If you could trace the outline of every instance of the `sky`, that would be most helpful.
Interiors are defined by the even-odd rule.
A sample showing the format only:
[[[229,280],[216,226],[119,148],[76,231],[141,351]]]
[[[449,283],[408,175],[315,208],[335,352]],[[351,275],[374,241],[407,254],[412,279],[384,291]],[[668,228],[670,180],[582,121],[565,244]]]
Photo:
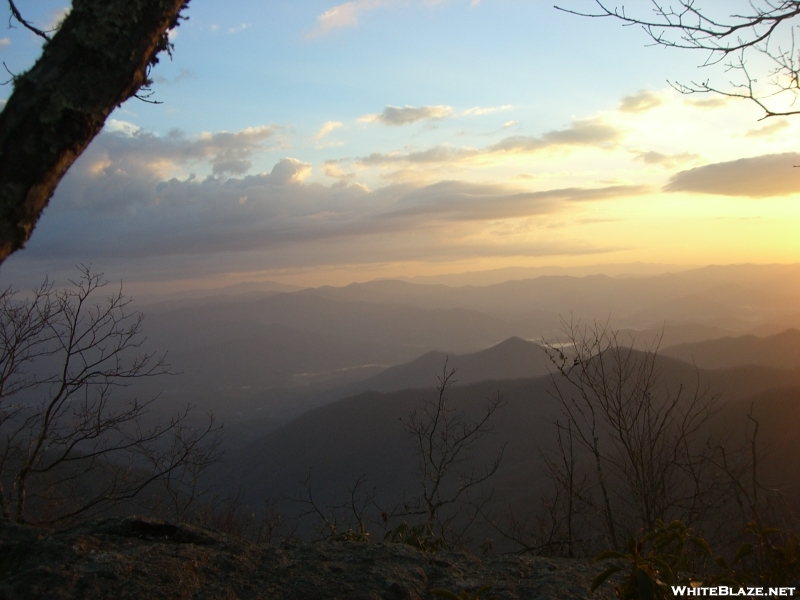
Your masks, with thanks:
[[[680,95],[668,83],[707,80],[723,86],[733,77],[721,65],[702,67],[706,55],[651,46],[642,30],[610,20],[577,17],[540,0],[237,0],[191,0],[184,22],[171,34],[175,49],[152,70],[152,104],[133,98],[113,112],[106,126],[61,182],[27,247],[3,263],[0,280],[26,288],[46,276],[65,277],[81,262],[146,293],[268,280],[307,286],[522,266],[568,266],[635,262],[692,266],[739,263],[792,263],[800,260],[800,156],[796,146],[800,117],[767,118],[750,102],[708,95]],[[30,68],[41,51],[40,38],[3,18],[0,33],[0,58],[12,74]],[[42,27],[55,27],[70,7],[63,1],[33,0],[18,2],[25,17]],[[589,0],[562,0],[564,8],[591,10]],[[735,2],[706,1],[710,9],[731,12]],[[0,89],[0,100],[12,92],[8,83]]]

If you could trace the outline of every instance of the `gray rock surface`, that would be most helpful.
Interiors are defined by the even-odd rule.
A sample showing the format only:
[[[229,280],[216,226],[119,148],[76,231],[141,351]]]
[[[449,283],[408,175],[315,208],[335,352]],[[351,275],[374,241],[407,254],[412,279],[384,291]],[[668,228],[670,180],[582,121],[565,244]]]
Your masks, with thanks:
[[[119,518],[94,521],[59,533],[7,523],[0,525],[0,600],[132,599],[269,599],[294,600],[339,599],[368,600],[420,600],[433,597],[429,590],[442,587],[456,593],[473,591],[486,584],[492,585],[491,593],[503,600],[519,599],[564,600],[588,598],[588,585],[600,568],[586,560],[518,556],[514,555],[482,558],[459,552],[423,553],[407,545],[383,543],[286,543],[279,546],[257,545],[213,531],[187,525],[177,526],[150,519]],[[610,585],[593,594],[592,598],[612,598]]]

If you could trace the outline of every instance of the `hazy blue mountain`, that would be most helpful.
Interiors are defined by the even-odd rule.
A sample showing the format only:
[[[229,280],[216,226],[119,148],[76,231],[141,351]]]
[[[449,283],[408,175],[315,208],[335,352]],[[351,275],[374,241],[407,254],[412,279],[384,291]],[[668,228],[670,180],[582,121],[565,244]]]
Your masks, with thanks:
[[[266,405],[254,396],[250,401],[250,408],[243,407],[242,402],[234,403],[242,414],[229,416],[228,421],[233,431],[236,444],[244,443],[276,428],[282,419],[286,420],[323,405],[368,391],[391,392],[407,389],[435,388],[447,360],[448,370],[455,368],[456,372],[452,382],[456,385],[465,385],[482,381],[537,377],[549,373],[550,361],[540,345],[514,337],[507,340],[480,352],[460,355],[436,351],[431,351],[410,362],[379,370],[375,375],[369,375],[365,366],[359,376],[346,370],[341,374],[343,381],[348,375],[358,379],[337,386],[329,379],[325,379],[329,386],[307,386],[303,388],[294,388],[294,393],[286,393],[279,402]],[[273,390],[270,395],[275,398],[277,390]]]
[[[350,385],[346,390],[355,393],[366,391],[393,391],[409,388],[427,388],[436,387],[446,362],[448,371],[456,368],[455,381],[462,385],[492,379],[506,379],[538,377],[549,374],[550,361],[543,348],[537,344],[515,337],[511,337],[503,342],[480,352],[468,354],[449,354],[438,351],[429,352],[410,362],[388,368],[377,374]]]
[[[162,393],[163,404],[171,409],[189,404],[214,411],[229,424],[247,425],[255,436],[263,423],[265,430],[323,403],[371,388],[383,390],[433,385],[446,353],[451,356],[481,352],[514,335],[522,339],[551,341],[559,338],[562,319],[606,323],[633,338],[640,349],[663,330],[662,349],[678,344],[746,333],[754,329],[771,331],[800,314],[786,309],[795,305],[787,299],[800,284],[800,266],[755,267],[746,265],[703,269],[655,276],[628,277],[586,276],[549,276],[485,286],[422,285],[399,281],[377,281],[336,288],[328,287],[287,292],[238,288],[234,294],[145,305],[148,348],[167,350],[176,376],[143,382],[142,394]],[[492,367],[469,362],[457,365],[462,384],[495,377],[528,376],[543,372],[532,357],[500,355]],[[418,361],[386,373],[367,383],[362,380],[409,361]],[[761,364],[787,364],[778,356],[764,360]]]
[[[796,329],[789,329],[780,333],[764,337],[749,335],[737,337],[726,337],[719,339],[676,345],[663,350],[662,354],[693,363],[702,368],[715,369],[745,365],[761,365],[792,369],[800,368],[800,332]]]
[[[567,275],[577,277],[602,274],[614,277],[650,276],[673,272],[684,271],[688,267],[677,265],[635,262],[621,264],[617,263],[594,265],[563,267],[555,266],[533,267],[509,267],[479,271],[425,276],[406,277],[402,279],[411,283],[432,284],[442,284],[452,286],[461,286],[470,285],[483,286],[506,282],[510,280],[531,279],[542,276],[557,275]]]
[[[656,343],[661,350],[676,345],[726,337],[731,337],[735,334],[728,330],[708,325],[692,323],[677,323],[665,321],[657,326],[640,330],[628,329],[620,329],[619,334],[623,340],[632,340],[633,347],[644,350],[654,348]]]
[[[796,323],[797,314],[789,309],[800,290],[800,268],[795,265],[790,268],[773,269],[768,266],[762,273],[758,268],[716,268],[651,276],[632,277],[584,276],[542,276],[534,279],[514,280],[492,285],[450,287],[438,284],[424,285],[386,280],[355,284],[339,288],[325,287],[314,291],[331,299],[406,304],[427,308],[461,307],[496,317],[524,322],[539,320],[537,335],[558,333],[559,317],[603,321],[610,320],[612,326],[639,329],[654,327],[663,322],[693,323],[741,332],[746,332],[767,322],[784,323],[784,328]]]

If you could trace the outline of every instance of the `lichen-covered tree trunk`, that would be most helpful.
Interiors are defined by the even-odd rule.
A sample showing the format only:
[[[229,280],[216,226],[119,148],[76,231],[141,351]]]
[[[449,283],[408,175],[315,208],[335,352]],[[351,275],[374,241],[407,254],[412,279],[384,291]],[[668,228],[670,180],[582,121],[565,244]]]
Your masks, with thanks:
[[[12,253],[24,246],[60,180],[75,160],[102,128],[109,113],[148,83],[148,68],[157,62],[158,53],[169,48],[168,30],[177,26],[180,12],[190,0],[74,0],[71,11],[32,69],[14,78],[14,90],[0,116],[0,263]]]

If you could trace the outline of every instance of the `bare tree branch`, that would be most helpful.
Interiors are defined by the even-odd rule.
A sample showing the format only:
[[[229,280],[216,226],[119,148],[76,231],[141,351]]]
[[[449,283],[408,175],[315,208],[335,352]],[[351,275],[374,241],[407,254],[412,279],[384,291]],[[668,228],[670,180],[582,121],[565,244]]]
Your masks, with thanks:
[[[87,267],[80,267],[80,277],[71,283],[72,287],[56,290],[47,280],[27,299],[16,299],[13,289],[0,293],[0,481],[11,481],[11,489],[0,488],[0,510],[3,518],[24,522],[56,523],[99,512],[123,500],[132,499],[156,481],[163,481],[166,491],[172,494],[178,520],[198,495],[197,482],[203,470],[220,459],[219,444],[220,429],[209,414],[205,427],[191,425],[189,407],[162,424],[143,425],[156,397],[147,399],[117,399],[112,393],[136,380],[169,373],[164,355],[143,351],[142,314],[128,311],[129,302],[120,289],[101,300],[96,300],[107,285],[101,274],[94,273]]]
[[[23,18],[20,12],[16,6],[13,0],[8,0],[9,7],[13,17],[17,21],[27,29],[34,33],[36,35],[42,38],[48,43],[51,39],[49,33],[51,33],[55,30],[51,30],[47,32],[37,28],[30,22]]]
[[[446,360],[439,381],[436,400],[427,402],[412,411],[403,423],[407,433],[414,442],[418,459],[421,493],[413,500],[403,503],[403,507],[395,516],[423,516],[430,525],[436,524],[442,537],[455,544],[466,532],[456,533],[452,526],[452,516],[443,515],[443,509],[469,500],[470,491],[479,489],[495,475],[502,461],[505,445],[501,446],[494,458],[489,462],[476,467],[473,463],[475,448],[482,438],[492,432],[491,420],[497,410],[505,405],[499,392],[493,397],[488,399],[483,414],[477,419],[473,419],[464,412],[450,407],[447,401],[447,392],[450,386],[455,383],[455,369],[448,369]]]
[[[651,1],[653,17],[649,18],[626,11],[625,5],[612,7],[600,0],[595,0],[597,12],[584,12],[556,6],[561,11],[585,17],[618,19],[626,26],[636,25],[642,28],[653,44],[665,47],[700,51],[707,55],[700,66],[707,66],[723,63],[729,72],[741,75],[738,81],[731,81],[727,90],[708,82],[670,83],[680,93],[713,93],[728,97],[749,99],[764,111],[764,118],[799,114],[800,110],[793,108],[799,94],[800,56],[795,47],[795,32],[800,14],[800,0],[754,0],[749,3],[749,11],[742,14],[735,13],[723,18],[711,16],[711,9],[693,0],[676,0],[672,2]],[[750,52],[772,64],[758,77],[752,76],[747,65]]]
[[[624,344],[608,325],[583,326],[579,323],[564,322],[565,341],[545,344],[556,370],[553,376],[555,398],[561,406],[565,424],[556,423],[561,460],[546,459],[545,463],[558,488],[575,502],[566,503],[567,519],[572,518],[576,502],[600,515],[610,544],[617,549],[620,541],[641,527],[649,530],[657,519],[681,518],[693,523],[699,510],[708,510],[708,495],[715,484],[713,478],[705,478],[702,469],[711,463],[704,453],[703,428],[712,414],[717,398],[702,387],[699,377],[690,395],[682,384],[672,391],[662,379],[656,363],[659,339],[644,351],[634,349],[633,343]],[[590,460],[594,473],[592,485],[578,484],[576,472],[577,448]],[[570,539],[574,532],[568,519],[567,528]]]

